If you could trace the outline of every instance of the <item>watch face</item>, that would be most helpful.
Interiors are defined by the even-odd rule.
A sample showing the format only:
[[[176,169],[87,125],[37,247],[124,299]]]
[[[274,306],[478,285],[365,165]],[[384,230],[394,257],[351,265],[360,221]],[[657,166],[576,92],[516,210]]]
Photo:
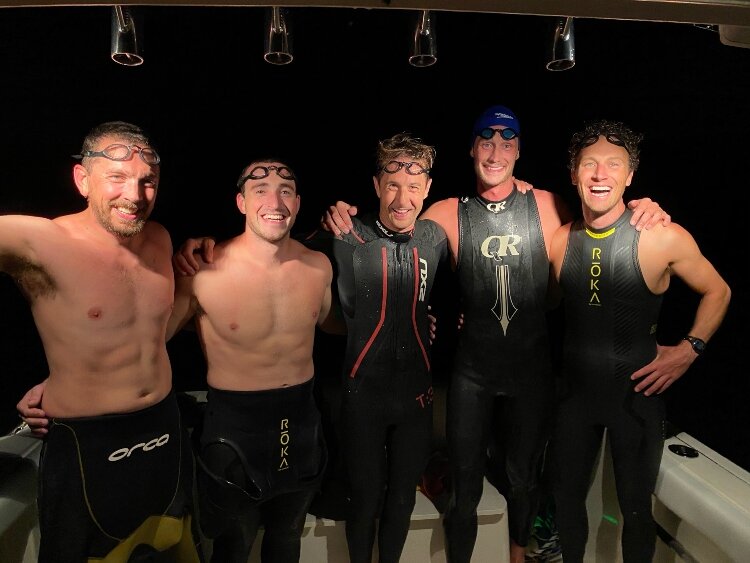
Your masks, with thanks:
[[[696,353],[700,354],[704,351],[705,347],[705,342],[698,338],[689,336],[685,338],[691,345]]]

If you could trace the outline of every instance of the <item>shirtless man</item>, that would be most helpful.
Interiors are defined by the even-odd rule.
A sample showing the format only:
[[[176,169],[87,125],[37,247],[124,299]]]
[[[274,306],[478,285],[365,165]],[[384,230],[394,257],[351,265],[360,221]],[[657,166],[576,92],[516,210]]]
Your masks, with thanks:
[[[496,398],[501,397],[506,471],[495,480],[507,483],[501,491],[508,503],[512,563],[522,563],[539,501],[539,478],[553,404],[553,379],[546,315],[549,271],[548,252],[553,233],[570,217],[559,196],[539,189],[521,192],[513,176],[514,165],[520,154],[520,123],[512,111],[500,105],[487,109],[474,123],[471,151],[476,175],[476,194],[469,196],[435,202],[420,218],[433,220],[445,230],[454,264],[459,277],[464,317],[449,389],[447,411],[447,434],[452,466],[452,496],[445,518],[449,562],[469,563],[477,535],[477,508],[481,495]],[[335,234],[349,232],[356,209],[340,201],[328,214],[327,223]],[[654,212],[659,210],[646,202],[635,212],[632,220],[640,226],[655,224]]]
[[[50,419],[41,457],[38,498],[41,535],[39,562],[78,563],[92,557],[125,562],[140,543],[161,551],[171,548],[175,561],[199,561],[191,532],[190,506],[192,459],[171,385],[171,368],[165,344],[166,327],[174,299],[170,236],[162,226],[147,220],[154,206],[160,175],[160,158],[142,129],[124,122],[108,122],[93,128],[84,140],[80,163],[73,167],[74,182],[88,204],[83,211],[54,219],[26,216],[0,216],[0,270],[11,275],[29,301],[50,369],[42,404],[43,411]]]
[[[659,395],[681,377],[701,352],[724,318],[730,299],[730,289],[685,229],[674,223],[639,232],[630,226],[630,213],[622,199],[626,188],[630,185],[639,162],[639,136],[618,122],[592,122],[573,136],[570,146],[571,177],[582,202],[583,220],[563,225],[552,238],[550,258],[564,293],[565,315],[564,378],[567,388],[560,403],[555,426],[554,453],[554,484],[558,521],[565,563],[583,562],[588,533],[586,500],[592,469],[601,444],[604,427],[608,432],[618,497],[624,520],[622,550],[625,563],[651,563],[654,554],[656,534],[651,505],[663,449],[664,405]],[[675,346],[657,345],[655,335],[662,299],[674,274],[701,296],[693,323],[686,336]]]
[[[197,448],[199,501],[202,532],[213,539],[213,563],[246,563],[260,522],[265,525],[261,556],[264,561],[297,562],[300,556],[300,540],[307,511],[319,484],[326,461],[320,417],[312,395],[314,370],[312,355],[315,327],[330,319],[332,268],[328,259],[289,237],[301,203],[294,174],[286,164],[276,160],[257,160],[245,167],[238,183],[237,206],[246,219],[243,234],[215,246],[211,263],[200,262],[196,275],[179,277],[176,283],[175,306],[168,333],[172,334],[194,315],[208,366],[208,400],[200,442]]]

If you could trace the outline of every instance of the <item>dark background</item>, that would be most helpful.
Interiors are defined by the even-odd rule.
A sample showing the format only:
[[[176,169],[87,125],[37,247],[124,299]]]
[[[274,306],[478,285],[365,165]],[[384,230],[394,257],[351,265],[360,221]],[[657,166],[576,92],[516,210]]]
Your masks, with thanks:
[[[700,246],[734,290],[729,313],[705,354],[667,394],[669,420],[744,468],[750,469],[747,368],[741,368],[742,350],[748,343],[748,290],[739,271],[746,269],[746,209],[748,202],[748,130],[750,126],[750,50],[722,45],[716,32],[688,24],[576,19],[577,65],[570,71],[555,73],[544,70],[554,20],[548,17],[436,12],[438,63],[430,68],[414,69],[406,62],[415,13],[401,10],[295,9],[288,12],[294,33],[295,61],[279,68],[262,61],[264,8],[140,7],[137,12],[144,33],[145,65],[130,69],[109,60],[110,8],[76,8],[3,9],[0,13],[0,104],[3,146],[0,155],[0,212],[52,216],[78,211],[83,203],[72,184],[70,154],[78,153],[83,136],[96,123],[119,118],[139,124],[152,132],[163,158],[161,191],[153,218],[168,227],[177,246],[188,236],[209,233],[221,238],[240,232],[244,223],[234,204],[234,184],[243,165],[257,156],[277,155],[291,162],[299,175],[302,206],[297,232],[314,227],[325,204],[340,199],[372,206],[372,164],[376,140],[406,129],[438,147],[429,202],[475,191],[469,148],[471,123],[486,106],[501,103],[514,109],[522,124],[522,148],[515,175],[539,187],[560,193],[577,210],[578,201],[567,174],[567,140],[585,119],[620,119],[645,134],[641,166],[625,199],[649,195],[694,235]],[[0,383],[0,431],[15,425],[15,404],[25,388],[45,377],[46,364],[27,305],[8,277],[0,275]],[[689,329],[697,299],[676,280],[664,302],[660,341],[674,344]],[[202,360],[193,335],[181,334],[169,345],[178,387],[203,386]],[[438,350],[436,377],[445,377],[450,339],[445,336]],[[321,345],[336,347],[339,341],[320,339]]]

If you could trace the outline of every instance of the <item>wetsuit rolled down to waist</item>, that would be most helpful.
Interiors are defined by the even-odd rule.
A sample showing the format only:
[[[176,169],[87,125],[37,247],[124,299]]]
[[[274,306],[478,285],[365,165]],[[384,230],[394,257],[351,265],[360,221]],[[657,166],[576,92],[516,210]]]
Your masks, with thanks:
[[[214,537],[223,531],[229,521],[241,518],[246,512],[271,499],[282,494],[307,490],[314,491],[320,484],[327,461],[327,454],[319,413],[313,397],[313,377],[308,381],[295,386],[259,391],[232,391],[209,388],[207,404],[197,457],[199,494],[201,505],[201,528],[207,537]]]
[[[89,562],[124,563],[156,551],[164,552],[167,561],[191,563],[200,561],[191,530],[192,455],[186,432],[182,429],[176,395],[172,392],[160,402],[140,411],[81,418],[53,418],[41,454],[39,486],[39,504],[41,537],[39,563],[74,563]]]

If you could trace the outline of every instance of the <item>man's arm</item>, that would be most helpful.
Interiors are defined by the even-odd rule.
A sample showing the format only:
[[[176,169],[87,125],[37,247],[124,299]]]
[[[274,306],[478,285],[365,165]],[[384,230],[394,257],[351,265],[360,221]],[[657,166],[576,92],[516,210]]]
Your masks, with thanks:
[[[332,290],[333,276],[332,268],[329,259],[321,253],[321,260],[325,262],[325,266],[328,270],[328,284],[327,284],[317,323],[320,329],[329,334],[338,335],[347,335],[346,325],[341,312],[341,308],[335,291]]]
[[[176,276],[175,283],[175,293],[173,309],[168,322],[167,328],[166,339],[168,340],[184,327],[187,322],[192,319],[197,309],[197,301],[193,294],[193,290],[194,276]]]
[[[627,203],[628,208],[632,210],[633,214],[630,221],[631,225],[635,226],[636,230],[640,231],[644,229],[648,230],[660,223],[666,226],[670,224],[671,220],[671,216],[663,210],[657,202],[653,201],[647,197],[632,200]]]
[[[0,216],[0,271],[6,272],[13,275],[16,268],[23,264],[27,266],[38,262],[37,245],[47,237],[47,240],[52,241],[59,236],[59,228],[53,221],[44,218],[19,215]]]
[[[17,404],[17,411],[22,420],[28,425],[33,435],[40,438],[47,434],[49,421],[44,410],[41,407],[43,394],[47,381],[46,378],[44,381],[29,389]]]
[[[202,237],[200,238],[190,238],[185,241],[173,256],[172,262],[175,273],[184,276],[191,276],[196,274],[200,269],[200,263],[195,254],[201,257],[205,263],[213,263],[213,253],[216,242],[212,237]]]
[[[332,232],[337,237],[342,234],[347,234],[353,229],[353,223],[350,218],[358,213],[357,207],[342,201],[337,201],[335,205],[329,207],[321,219],[321,227]]]
[[[639,261],[642,257],[642,269],[646,272],[655,257],[666,256],[669,271],[681,278],[692,290],[702,295],[689,334],[705,341],[709,340],[719,327],[725,316],[731,297],[730,288],[714,267],[702,254],[692,236],[679,225],[671,224],[669,228],[664,228],[663,236],[656,234],[648,238],[649,244],[644,245],[644,252],[639,251]],[[634,390],[638,391],[644,390],[644,395],[660,394],[685,373],[697,356],[689,342],[683,340],[675,346],[658,346],[657,357],[650,363],[632,374],[631,379],[642,379]]]

